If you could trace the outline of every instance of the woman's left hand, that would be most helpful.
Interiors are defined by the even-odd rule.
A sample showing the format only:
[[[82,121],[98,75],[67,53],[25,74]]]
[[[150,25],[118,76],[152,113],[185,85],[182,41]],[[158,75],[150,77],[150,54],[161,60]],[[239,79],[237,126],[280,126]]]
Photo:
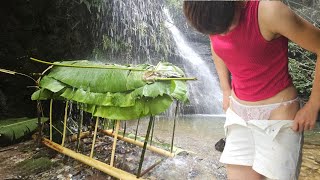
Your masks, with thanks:
[[[310,101],[306,103],[303,108],[300,109],[297,113],[294,119],[294,123],[292,128],[294,131],[301,132],[306,130],[310,130],[314,129],[316,124],[316,120],[318,115],[319,110],[316,107],[318,106],[314,106]]]

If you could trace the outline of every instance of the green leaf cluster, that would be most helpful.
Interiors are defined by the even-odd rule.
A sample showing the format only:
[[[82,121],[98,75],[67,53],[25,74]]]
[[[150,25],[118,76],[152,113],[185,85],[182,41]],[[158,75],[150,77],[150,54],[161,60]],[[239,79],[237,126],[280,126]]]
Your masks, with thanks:
[[[2,145],[12,143],[30,134],[35,131],[38,125],[38,118],[32,118],[32,119],[25,117],[21,118],[20,118],[1,120],[0,123],[0,141]],[[48,120],[48,118],[41,118],[41,121],[44,122]]]
[[[174,99],[184,102],[188,102],[188,94],[185,80],[177,80],[165,79],[170,77],[177,78],[184,77],[183,71],[170,63],[165,62],[161,62],[156,66],[144,64],[134,66],[130,65],[125,66],[116,64],[106,65],[95,62],[87,61],[66,61],[58,63],[61,65],[71,65],[75,67],[54,66],[48,75],[44,76],[39,83],[40,89],[32,95],[32,100],[45,100],[49,99],[64,100],[69,100],[83,104],[82,109],[87,112],[91,113],[95,116],[111,119],[122,120],[127,120],[136,119],[141,117],[160,114],[168,109],[172,103]]]

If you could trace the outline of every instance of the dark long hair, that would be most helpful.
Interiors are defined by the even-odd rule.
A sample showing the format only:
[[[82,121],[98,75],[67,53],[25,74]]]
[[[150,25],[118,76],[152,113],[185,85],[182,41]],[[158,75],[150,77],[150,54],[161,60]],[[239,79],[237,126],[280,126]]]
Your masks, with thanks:
[[[232,1],[184,1],[183,6],[183,10],[186,17],[189,23],[197,30],[202,33],[207,34],[218,34],[226,32],[230,26],[233,20],[235,14],[236,6],[236,2]]]

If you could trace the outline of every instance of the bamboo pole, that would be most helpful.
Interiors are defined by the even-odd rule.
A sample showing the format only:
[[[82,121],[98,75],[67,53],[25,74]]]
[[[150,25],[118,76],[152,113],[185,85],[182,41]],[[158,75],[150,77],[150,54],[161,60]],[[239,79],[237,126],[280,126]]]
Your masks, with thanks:
[[[114,158],[115,154],[116,145],[118,134],[120,122],[118,119],[116,122],[116,127],[115,131],[113,144],[111,157],[110,166],[113,166],[114,162]]]
[[[66,133],[66,129],[67,119],[68,111],[67,113],[68,109],[68,105],[69,101],[66,101],[65,111],[64,118],[64,124],[63,122],[64,125],[63,134],[61,146],[64,146],[65,139]]]
[[[83,68],[88,68],[105,69],[117,69],[122,70],[139,71],[147,71],[149,70],[141,69],[126,67],[120,67],[107,65],[101,66],[88,65],[88,66],[73,65],[69,64],[55,63],[45,61],[34,58],[30,58],[31,60],[41,63],[50,65],[66,67]]]
[[[51,99],[50,102],[50,113],[49,117],[50,125],[50,141],[52,141],[52,111],[53,99]]]
[[[97,131],[98,124],[99,120],[99,117],[97,117],[96,120],[94,134],[92,144],[90,156],[91,159],[93,156],[94,148],[96,139]]]
[[[72,142],[77,141],[80,139],[82,139],[88,137],[89,137],[90,133],[91,132],[87,131],[85,132],[80,132],[80,138],[79,136],[78,138],[79,135],[77,134],[72,135],[69,140]]]
[[[52,149],[57,151],[68,156],[77,160],[85,164],[95,168],[116,178],[124,180],[135,180],[139,179],[134,175],[117,168],[115,168],[109,165],[97,160],[91,158],[82,154],[78,153],[75,152],[67,148],[61,146],[45,138],[43,138],[42,142],[47,146]]]
[[[147,145],[147,149],[158,154],[169,157],[173,157],[176,155],[173,153],[171,153],[167,151],[153,146]],[[134,139],[129,138],[121,136],[122,135],[118,135],[118,139],[129,143],[134,144],[140,147],[143,147],[144,143],[139,141],[137,141]],[[112,133],[112,130],[101,130],[99,131],[109,136],[114,136],[114,133]]]

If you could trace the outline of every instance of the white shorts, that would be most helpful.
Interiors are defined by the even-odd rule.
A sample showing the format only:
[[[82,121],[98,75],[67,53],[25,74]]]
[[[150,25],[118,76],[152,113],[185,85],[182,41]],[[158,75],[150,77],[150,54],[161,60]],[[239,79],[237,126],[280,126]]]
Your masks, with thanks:
[[[245,121],[230,109],[228,109],[226,113],[226,121],[224,126],[226,134],[226,142],[225,147],[220,159],[220,163],[250,166],[257,172],[270,179],[283,180],[294,180],[298,179],[301,163],[301,158],[303,139],[302,133],[295,132],[291,129],[293,122],[292,120],[253,120]]]

